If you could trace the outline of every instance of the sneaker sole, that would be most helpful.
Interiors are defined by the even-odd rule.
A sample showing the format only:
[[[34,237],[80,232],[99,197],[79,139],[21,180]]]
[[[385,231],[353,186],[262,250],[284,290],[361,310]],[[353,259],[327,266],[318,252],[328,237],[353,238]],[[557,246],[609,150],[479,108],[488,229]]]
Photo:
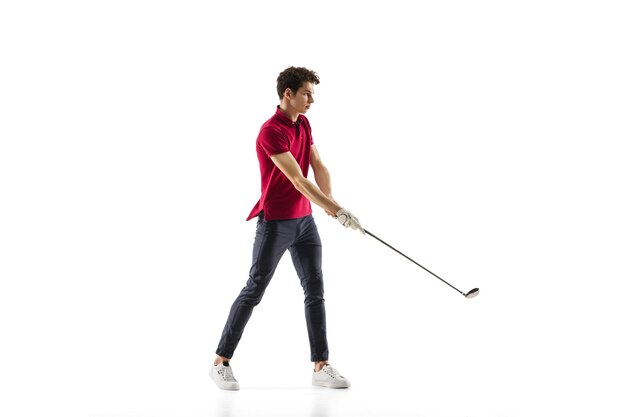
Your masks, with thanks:
[[[216,384],[218,387],[219,388],[226,391],[236,391],[240,390],[240,389],[239,385],[228,387],[223,387]]]
[[[326,384],[321,382],[313,381],[312,384],[313,386],[326,388],[337,389],[346,389],[350,387],[350,383],[346,384],[338,385],[340,384],[335,385],[331,384]]]

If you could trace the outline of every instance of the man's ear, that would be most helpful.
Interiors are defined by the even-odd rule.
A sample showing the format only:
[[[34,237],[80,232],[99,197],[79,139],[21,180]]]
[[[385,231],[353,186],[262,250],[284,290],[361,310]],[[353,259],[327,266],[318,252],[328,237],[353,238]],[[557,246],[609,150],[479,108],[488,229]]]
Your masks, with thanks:
[[[288,88],[284,90],[283,97],[291,100],[293,93],[290,88]]]

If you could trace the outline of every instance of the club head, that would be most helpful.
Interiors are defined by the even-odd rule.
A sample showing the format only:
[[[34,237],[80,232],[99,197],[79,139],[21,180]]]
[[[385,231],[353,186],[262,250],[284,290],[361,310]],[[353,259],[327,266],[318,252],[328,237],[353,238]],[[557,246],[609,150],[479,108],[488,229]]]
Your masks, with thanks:
[[[464,294],[467,299],[468,297],[468,299],[476,297],[479,293],[479,288],[475,288],[471,290],[466,294]]]

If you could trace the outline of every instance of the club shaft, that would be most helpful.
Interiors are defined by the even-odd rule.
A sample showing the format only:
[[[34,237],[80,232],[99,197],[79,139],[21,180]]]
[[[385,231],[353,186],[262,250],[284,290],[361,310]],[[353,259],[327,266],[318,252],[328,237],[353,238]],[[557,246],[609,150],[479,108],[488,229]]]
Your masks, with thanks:
[[[440,280],[458,292],[465,296],[466,294],[461,291],[437,275],[425,267],[395,248],[376,236],[367,230],[364,229],[364,232],[377,240],[396,252],[404,257],[424,270]]]

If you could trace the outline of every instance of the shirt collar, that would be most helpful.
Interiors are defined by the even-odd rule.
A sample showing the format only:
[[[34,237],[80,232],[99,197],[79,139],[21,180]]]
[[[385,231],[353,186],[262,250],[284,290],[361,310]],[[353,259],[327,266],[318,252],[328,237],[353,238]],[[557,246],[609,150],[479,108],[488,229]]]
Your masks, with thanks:
[[[295,122],[290,119],[292,118],[290,118],[284,114],[280,108],[280,106],[276,106],[276,112],[275,114],[280,122],[284,124],[289,126],[293,126],[300,123],[301,121],[301,115],[299,114],[297,119]]]

